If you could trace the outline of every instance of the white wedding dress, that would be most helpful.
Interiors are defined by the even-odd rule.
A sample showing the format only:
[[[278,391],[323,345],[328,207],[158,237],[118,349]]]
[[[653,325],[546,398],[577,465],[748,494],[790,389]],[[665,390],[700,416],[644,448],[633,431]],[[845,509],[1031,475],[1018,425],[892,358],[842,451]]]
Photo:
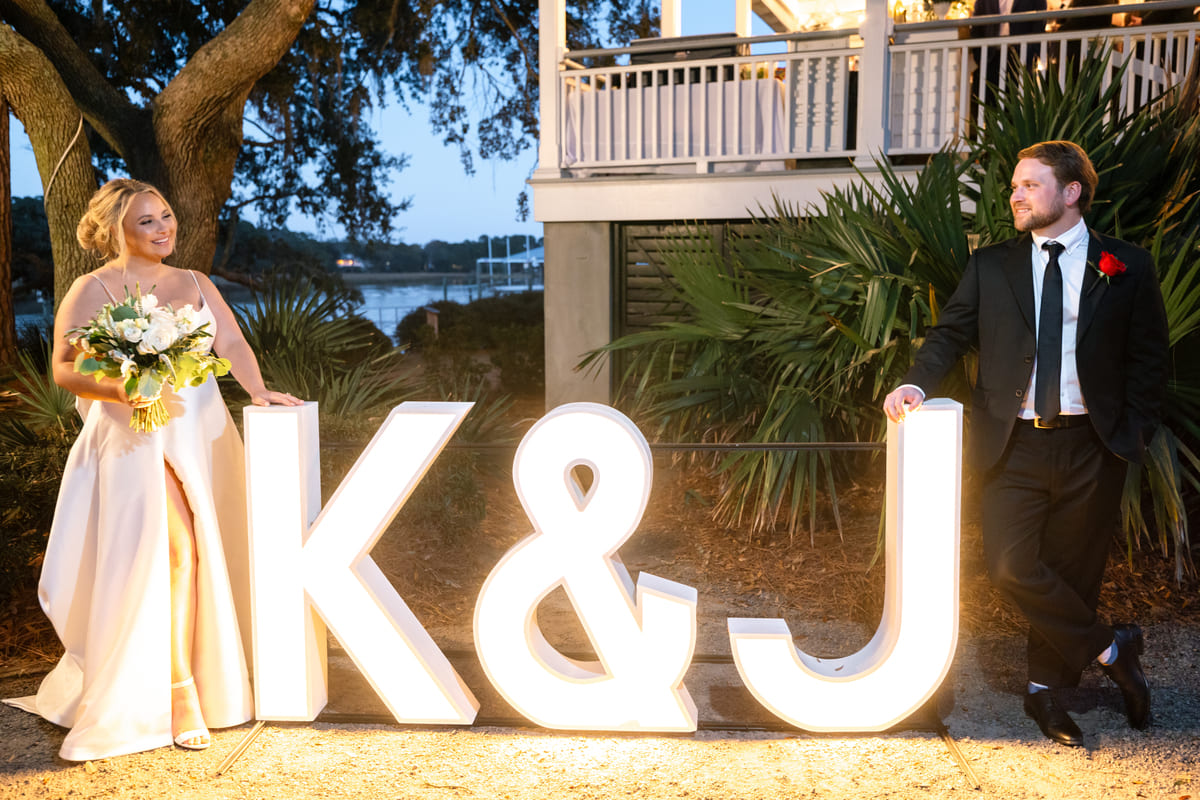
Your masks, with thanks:
[[[196,624],[192,666],[205,722],[212,729],[237,725],[252,719],[252,698],[241,630],[248,630],[249,591],[246,534],[244,456],[240,439],[213,378],[201,386],[163,395],[171,421],[161,430],[145,434],[129,429],[130,407],[117,403],[79,400],[77,406],[85,422],[66,464],[39,585],[39,601],[67,650],[44,680],[36,696],[7,701],[70,729],[59,753],[64,759],[81,762],[172,745],[169,555],[166,516],[164,464],[169,463],[182,484],[193,516],[198,559]],[[215,334],[215,321],[206,303],[196,314]]]

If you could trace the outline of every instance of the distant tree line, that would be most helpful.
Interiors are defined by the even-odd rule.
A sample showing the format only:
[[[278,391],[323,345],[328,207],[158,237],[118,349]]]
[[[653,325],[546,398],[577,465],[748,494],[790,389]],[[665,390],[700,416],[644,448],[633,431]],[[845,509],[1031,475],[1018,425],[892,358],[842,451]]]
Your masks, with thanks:
[[[488,237],[455,243],[433,240],[423,245],[385,242],[357,243],[344,240],[320,240],[308,234],[276,229],[266,229],[240,219],[233,240],[233,248],[222,272],[252,276],[274,270],[335,271],[337,259],[350,255],[362,262],[368,271],[403,272],[473,270],[476,259],[488,256]],[[39,289],[48,295],[54,291],[54,273],[49,229],[42,200],[38,196],[13,199],[12,275],[15,295],[24,298]],[[497,257],[524,252],[527,239],[522,234],[492,238],[492,254]],[[529,248],[540,246],[542,240],[529,236]],[[230,232],[223,228],[221,234],[225,238]]]

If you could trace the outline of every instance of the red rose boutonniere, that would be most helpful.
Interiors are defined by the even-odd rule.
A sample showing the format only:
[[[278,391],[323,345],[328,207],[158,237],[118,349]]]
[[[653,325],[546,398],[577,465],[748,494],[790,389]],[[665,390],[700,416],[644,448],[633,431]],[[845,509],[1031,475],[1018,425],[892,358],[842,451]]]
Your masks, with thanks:
[[[1106,281],[1110,281],[1112,277],[1122,275],[1126,270],[1126,265],[1111,253],[1107,252],[1102,252],[1099,261],[1098,270]]]

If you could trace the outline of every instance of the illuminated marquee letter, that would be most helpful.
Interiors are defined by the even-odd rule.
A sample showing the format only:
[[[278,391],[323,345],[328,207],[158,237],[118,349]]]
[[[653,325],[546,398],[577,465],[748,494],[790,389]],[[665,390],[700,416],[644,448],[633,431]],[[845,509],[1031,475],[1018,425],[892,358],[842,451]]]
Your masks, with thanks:
[[[817,659],[798,650],[783,619],[729,619],[728,624],[735,662],[744,682],[764,706],[793,725],[812,731],[874,731],[887,729],[910,715],[932,696],[948,671],[957,641],[959,520],[961,485],[961,404],[947,400],[933,400],[908,415],[904,423],[889,422],[887,453],[886,570],[883,617],[875,636],[861,651],[843,659]]]
[[[261,720],[312,720],[327,700],[323,630],[312,612],[314,607],[399,722],[469,724],[479,708],[475,698],[371,558],[367,554],[470,409],[471,403],[407,403],[394,408],[311,528],[311,511],[319,505],[320,492],[315,403],[299,407],[245,408],[244,422],[249,505],[256,716]]]
[[[652,465],[648,445],[633,423],[614,409],[588,402],[560,406],[538,422],[524,438],[514,460],[514,484],[535,532],[512,548],[488,576],[476,605],[474,631],[477,651],[488,677],[514,708],[543,727],[564,729],[694,731],[697,724],[696,708],[681,681],[694,653],[696,634],[696,593],[693,588],[642,573],[635,586],[616,552],[639,524],[650,492]],[[534,617],[538,604],[559,585],[563,585],[600,660],[588,663],[564,657],[545,640]],[[580,466],[591,471],[592,483],[585,492],[571,472]]]

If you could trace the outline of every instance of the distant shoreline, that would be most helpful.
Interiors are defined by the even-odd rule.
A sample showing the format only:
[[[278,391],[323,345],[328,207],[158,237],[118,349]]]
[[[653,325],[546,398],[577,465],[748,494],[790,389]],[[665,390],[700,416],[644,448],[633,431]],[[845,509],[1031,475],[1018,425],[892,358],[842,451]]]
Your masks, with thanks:
[[[355,284],[370,283],[375,284],[398,283],[428,283],[443,279],[457,280],[461,282],[474,282],[474,273],[465,271],[437,272],[347,272],[339,271],[335,274],[341,275],[346,284]]]

